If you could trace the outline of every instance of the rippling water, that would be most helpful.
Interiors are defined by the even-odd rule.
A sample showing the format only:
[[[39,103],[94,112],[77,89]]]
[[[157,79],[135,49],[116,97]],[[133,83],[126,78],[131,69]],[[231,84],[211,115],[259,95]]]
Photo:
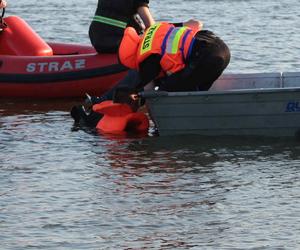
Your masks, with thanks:
[[[158,137],[151,134],[147,137],[121,136],[110,137],[74,127],[69,115],[69,109],[77,100],[34,101],[0,100],[0,249],[273,249],[300,249],[300,145],[298,141],[277,139],[271,140],[189,137]],[[213,30],[229,44],[232,52],[232,60],[227,72],[255,72],[300,71],[300,4],[298,0],[279,1],[269,0],[262,2],[257,0],[243,1],[228,0],[202,1],[156,1],[150,3],[156,19],[180,21],[192,17],[202,19],[207,29]],[[83,2],[78,0],[60,1],[23,1],[11,0],[7,13],[22,16],[44,39],[67,42],[89,43],[87,35],[88,26],[95,9],[96,1],[87,0]]]

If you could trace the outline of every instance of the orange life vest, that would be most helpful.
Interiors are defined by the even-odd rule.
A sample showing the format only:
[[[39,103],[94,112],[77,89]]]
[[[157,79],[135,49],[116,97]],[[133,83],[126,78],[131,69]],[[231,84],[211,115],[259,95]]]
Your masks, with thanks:
[[[122,64],[130,68],[137,69],[139,68],[139,64],[152,54],[160,54],[162,57],[160,63],[162,69],[165,73],[170,74],[177,72],[185,67],[185,62],[191,50],[196,31],[194,31],[190,28],[186,27],[175,27],[174,25],[166,23],[157,23],[148,28],[143,36],[139,37],[133,28],[127,28],[125,32],[119,48],[119,58]]]

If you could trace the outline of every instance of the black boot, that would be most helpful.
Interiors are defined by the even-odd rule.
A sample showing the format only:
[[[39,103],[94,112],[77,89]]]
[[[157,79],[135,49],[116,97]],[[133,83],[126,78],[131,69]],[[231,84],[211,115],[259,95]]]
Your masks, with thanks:
[[[89,105],[89,106],[93,106],[95,104],[102,103],[100,102],[104,101],[108,99],[103,96],[102,97],[94,96],[90,96],[90,95],[86,93],[85,103]]]
[[[83,105],[77,105],[72,108],[70,113],[72,118],[74,119],[75,123],[77,123],[81,125],[93,128],[97,126],[98,123],[103,116],[103,115],[93,111],[87,112],[86,111]]]

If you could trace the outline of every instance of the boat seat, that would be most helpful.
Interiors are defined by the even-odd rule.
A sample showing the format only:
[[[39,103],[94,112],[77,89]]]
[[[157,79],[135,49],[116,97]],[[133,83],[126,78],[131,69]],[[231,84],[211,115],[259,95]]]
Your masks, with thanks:
[[[269,88],[276,88],[281,87],[282,83],[281,73],[251,73],[249,74],[226,74],[222,75],[219,79],[216,80],[210,89],[212,91],[222,91],[227,90],[246,89]]]
[[[300,87],[300,72],[283,72],[282,77],[283,87]]]

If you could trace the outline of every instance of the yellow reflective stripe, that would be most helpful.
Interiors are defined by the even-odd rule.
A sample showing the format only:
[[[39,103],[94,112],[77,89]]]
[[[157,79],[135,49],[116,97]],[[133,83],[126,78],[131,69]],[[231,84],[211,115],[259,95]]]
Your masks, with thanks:
[[[152,49],[153,38],[154,38],[156,32],[161,25],[161,23],[157,23],[149,27],[146,32],[143,39],[140,54],[142,55],[148,52]]]
[[[177,33],[178,32],[180,28],[174,28],[170,34],[168,38],[166,48],[166,52],[170,54],[172,53],[173,46],[173,42]]]
[[[174,39],[173,37],[172,48],[171,53],[174,54],[176,54],[178,52],[179,48],[179,43],[181,38],[183,34],[187,28],[185,27],[183,27],[179,29],[176,33]]]
[[[102,16],[100,16],[96,15],[95,17],[94,15],[93,21],[95,21],[103,23],[114,26],[118,27],[123,28],[125,29],[127,25],[127,23],[117,20]]]

